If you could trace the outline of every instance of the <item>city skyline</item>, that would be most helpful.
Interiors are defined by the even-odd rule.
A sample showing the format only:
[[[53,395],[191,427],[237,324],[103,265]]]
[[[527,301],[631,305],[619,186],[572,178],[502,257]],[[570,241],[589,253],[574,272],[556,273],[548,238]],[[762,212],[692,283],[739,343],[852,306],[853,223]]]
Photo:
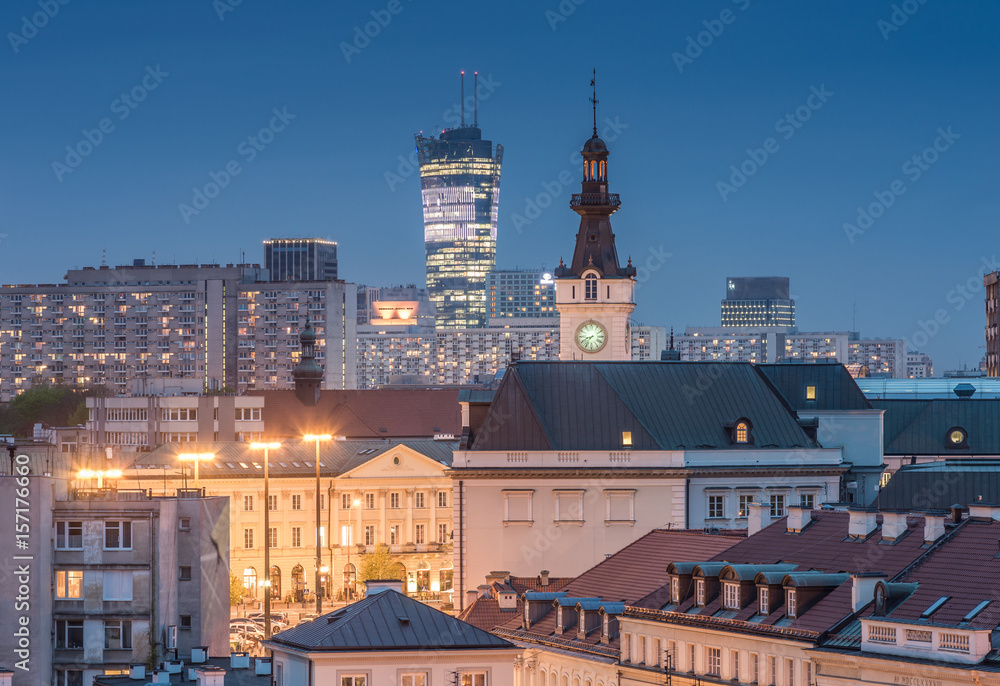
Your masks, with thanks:
[[[612,182],[630,201],[616,220],[619,251],[640,266],[636,319],[677,328],[714,323],[721,282],[728,274],[790,276],[800,330],[860,330],[864,335],[906,338],[934,358],[937,371],[978,363],[984,349],[981,269],[1000,270],[988,237],[998,209],[989,184],[998,140],[988,116],[995,108],[997,8],[917,5],[912,13],[883,2],[843,13],[835,6],[767,5],[741,0],[712,7],[614,8],[595,3],[535,6],[520,2],[491,10],[486,31],[483,13],[416,13],[407,2],[330,8],[311,3],[290,12],[225,2],[198,8],[92,8],[68,3],[36,27],[37,3],[17,2],[0,13],[9,48],[3,82],[20,103],[1,115],[11,135],[0,171],[0,245],[19,258],[5,270],[4,283],[54,283],[72,266],[98,266],[104,248],[112,265],[157,255],[157,263],[240,262],[242,252],[257,257],[263,238],[313,235],[339,242],[342,278],[362,284],[423,281],[421,198],[411,135],[459,124],[459,69],[480,70],[479,125],[507,148],[498,229],[498,268],[538,264],[552,269],[570,250],[577,226],[567,203],[578,182],[579,149],[589,132],[589,69],[598,68],[599,126],[611,152]],[[585,64],[574,58],[587,40],[599,47]],[[449,41],[426,41],[447,26]],[[211,182],[225,187],[211,199]]]

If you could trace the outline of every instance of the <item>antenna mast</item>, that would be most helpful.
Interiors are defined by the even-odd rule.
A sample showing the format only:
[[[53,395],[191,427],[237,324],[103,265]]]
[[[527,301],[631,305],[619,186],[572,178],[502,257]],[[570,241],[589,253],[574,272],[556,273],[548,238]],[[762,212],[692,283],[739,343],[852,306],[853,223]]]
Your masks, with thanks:
[[[594,68],[591,84],[593,90],[592,93],[591,101],[593,108],[593,135],[597,137],[596,114],[596,109],[599,101],[596,95],[596,68]]]
[[[474,126],[478,128],[478,70],[474,74]]]
[[[465,73],[463,69],[461,72],[461,101],[460,105],[461,109],[461,127],[464,128],[466,124],[465,120],[464,97],[464,75]]]

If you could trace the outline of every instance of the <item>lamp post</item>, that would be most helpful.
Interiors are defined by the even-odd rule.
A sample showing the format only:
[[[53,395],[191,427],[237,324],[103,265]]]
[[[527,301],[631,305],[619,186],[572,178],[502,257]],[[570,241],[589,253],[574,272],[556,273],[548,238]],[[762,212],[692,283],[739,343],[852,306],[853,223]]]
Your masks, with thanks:
[[[182,461],[194,461],[194,478],[195,488],[198,488],[199,484],[199,468],[200,462],[204,460],[207,461],[216,459],[214,453],[186,453],[178,455],[178,459]]]
[[[265,589],[264,601],[265,639],[271,639],[271,599],[270,582],[271,576],[269,551],[270,547],[269,508],[269,468],[268,453],[269,449],[276,449],[281,447],[281,442],[255,443],[250,444],[251,449],[263,449],[264,453],[264,526],[265,540],[264,553],[265,581],[263,585]]]
[[[310,434],[303,437],[305,441],[315,442],[316,484],[316,544],[315,577],[316,611],[317,615],[322,615],[322,597],[320,589],[322,558],[320,530],[321,526],[321,506],[320,502],[321,496],[320,465],[320,442],[332,440],[331,434]]]

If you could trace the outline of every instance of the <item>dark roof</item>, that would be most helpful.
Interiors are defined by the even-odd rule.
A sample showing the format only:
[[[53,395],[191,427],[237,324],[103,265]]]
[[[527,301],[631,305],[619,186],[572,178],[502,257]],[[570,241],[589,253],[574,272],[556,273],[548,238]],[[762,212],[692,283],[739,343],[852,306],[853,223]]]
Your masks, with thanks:
[[[984,502],[1000,502],[1000,460],[970,459],[947,460],[915,465],[906,465],[893,473],[888,483],[879,493],[874,504],[883,509],[947,509],[957,503],[963,505],[974,502],[981,496]]]
[[[778,390],[789,405],[797,412],[813,410],[852,410],[871,409],[871,405],[843,364],[825,363],[804,363],[786,364],[761,364],[757,366]],[[806,400],[806,386],[814,386],[816,395],[815,400]]]
[[[472,649],[501,649],[516,648],[512,644],[498,637],[391,589],[381,589],[346,607],[275,635],[271,642],[276,645],[315,651],[409,650],[417,649],[451,650]]]
[[[205,663],[197,664],[188,663],[183,653],[179,656],[185,660],[185,668],[182,673],[169,674],[169,683],[174,684],[185,683],[186,679],[187,667],[202,668],[215,668],[225,670],[224,686],[271,686],[271,677],[267,675],[256,675],[254,669],[230,669],[231,658],[228,654],[224,657],[210,657]],[[146,680],[142,681],[131,680],[127,673],[123,675],[94,675],[93,686],[137,686],[152,682],[152,672],[146,667]],[[250,663],[252,668],[254,658],[250,657]],[[193,683],[187,680],[187,684]]]
[[[414,389],[346,390],[323,390],[317,406],[305,407],[296,397],[294,391],[252,391],[247,394],[265,397],[263,419],[267,436],[271,438],[299,437],[312,433],[327,433],[350,438],[431,438],[438,434],[460,435],[462,430],[461,413],[458,401],[458,389]]]
[[[817,443],[806,434],[789,406],[762,372],[750,363],[704,362],[673,363],[669,362],[519,362],[509,367],[483,425],[492,428],[476,435],[472,450],[621,450],[621,431],[632,431],[633,450],[666,450],[702,448],[732,449],[729,427],[742,416],[751,420],[753,448],[789,448],[816,447]]]
[[[460,389],[458,395],[458,402],[481,403],[491,403],[495,394],[495,390],[475,389]]]
[[[199,478],[225,478],[244,477],[248,473],[262,475],[263,451],[252,449],[247,442],[212,442],[208,443],[181,443],[164,445],[148,453],[141,453],[126,469],[128,478],[162,478],[162,469],[185,470],[190,474],[192,468],[177,460],[177,455],[184,453],[214,453],[215,460],[199,462]],[[450,441],[418,440],[402,441],[375,441],[349,440],[320,442],[320,461],[323,474],[328,477],[342,474],[361,465],[398,446],[404,446],[450,468],[457,443]],[[315,443],[296,440],[284,442],[281,448],[269,450],[269,475],[273,477],[315,475]],[[157,470],[148,475],[144,470]]]
[[[872,407],[884,410],[884,454],[891,455],[985,455],[1000,456],[1000,399],[974,399],[887,400],[871,400]],[[957,427],[964,429],[967,435],[967,447],[955,448],[949,447],[946,438],[949,430]]]

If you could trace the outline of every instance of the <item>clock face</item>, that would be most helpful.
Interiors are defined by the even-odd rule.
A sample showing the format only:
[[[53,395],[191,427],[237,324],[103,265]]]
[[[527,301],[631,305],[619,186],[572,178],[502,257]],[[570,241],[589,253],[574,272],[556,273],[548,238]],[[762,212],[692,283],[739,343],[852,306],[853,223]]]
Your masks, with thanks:
[[[581,325],[577,331],[577,342],[579,347],[586,352],[596,352],[602,349],[607,341],[607,333],[604,327],[599,323],[592,321],[588,321]]]

